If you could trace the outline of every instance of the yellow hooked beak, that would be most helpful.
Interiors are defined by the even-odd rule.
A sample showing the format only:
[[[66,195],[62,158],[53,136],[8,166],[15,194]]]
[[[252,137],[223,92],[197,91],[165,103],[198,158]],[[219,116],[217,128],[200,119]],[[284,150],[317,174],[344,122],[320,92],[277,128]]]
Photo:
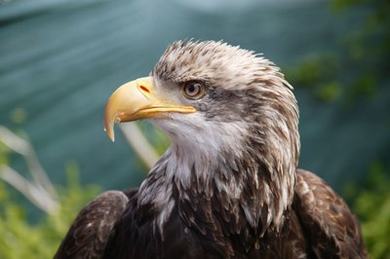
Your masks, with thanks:
[[[147,118],[162,118],[166,116],[168,112],[189,113],[197,112],[195,108],[191,106],[186,106],[173,103],[166,99],[159,97],[153,86],[153,81],[152,77],[144,77],[124,84],[117,89],[109,98],[105,108],[104,121],[104,129],[109,138],[113,141],[115,140],[114,125],[117,122],[127,122]]]

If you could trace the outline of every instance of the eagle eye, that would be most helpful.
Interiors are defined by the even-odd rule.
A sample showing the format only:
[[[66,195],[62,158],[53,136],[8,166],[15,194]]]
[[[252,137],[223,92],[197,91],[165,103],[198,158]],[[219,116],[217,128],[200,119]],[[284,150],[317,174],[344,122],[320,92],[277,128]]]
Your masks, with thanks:
[[[198,81],[188,81],[183,84],[182,90],[183,94],[186,98],[194,100],[202,98],[205,94],[205,88],[203,83]]]

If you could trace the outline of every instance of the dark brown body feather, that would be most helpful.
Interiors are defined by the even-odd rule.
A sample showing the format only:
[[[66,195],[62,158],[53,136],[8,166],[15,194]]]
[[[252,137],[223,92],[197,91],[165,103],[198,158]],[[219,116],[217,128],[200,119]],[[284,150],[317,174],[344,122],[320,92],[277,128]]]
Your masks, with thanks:
[[[293,203],[294,209],[297,213],[300,219],[311,253],[314,258],[366,258],[367,256],[361,235],[360,227],[355,216],[351,212],[345,202],[319,177],[307,171],[299,170],[297,180],[295,202]]]
[[[298,170],[294,201],[291,209],[285,212],[285,221],[281,230],[277,232],[270,229],[266,231],[263,237],[257,238],[250,228],[242,227],[242,233],[236,233],[236,224],[230,221],[232,216],[227,212],[220,212],[221,204],[216,200],[211,200],[211,206],[207,209],[201,201],[194,200],[192,204],[182,204],[178,202],[165,225],[162,233],[156,228],[153,221],[158,212],[149,206],[137,207],[137,195],[135,191],[128,194],[128,200],[126,210],[123,206],[123,197],[115,192],[106,193],[100,196],[80,212],[54,258],[174,258],[366,258],[366,254],[361,237],[358,223],[344,202],[323,180],[309,172]],[[93,228],[86,229],[87,224],[92,224]],[[115,222],[115,229],[111,228]],[[176,200],[181,200],[177,195]]]
[[[57,252],[54,258],[76,258],[84,259],[101,258],[104,251],[108,240],[115,224],[122,216],[127,207],[129,199],[135,192],[132,191],[125,194],[125,193],[118,191],[107,191],[99,196],[82,209],[76,219],[75,219]]]

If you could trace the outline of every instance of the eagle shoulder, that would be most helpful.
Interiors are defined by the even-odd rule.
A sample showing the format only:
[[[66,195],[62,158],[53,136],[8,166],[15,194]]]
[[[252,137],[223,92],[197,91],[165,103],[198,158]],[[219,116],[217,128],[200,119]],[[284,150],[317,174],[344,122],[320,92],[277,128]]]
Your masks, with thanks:
[[[296,195],[293,205],[302,225],[306,238],[309,242],[310,252],[317,258],[367,258],[367,256],[361,235],[360,227],[354,214],[352,214],[344,200],[334,192],[326,182],[319,177],[312,173],[298,168],[297,173],[297,182],[295,190]]]
[[[101,258],[104,252],[105,247],[112,230],[115,224],[121,217],[127,206],[131,192],[128,194],[121,191],[106,191],[98,196],[81,210],[72,224],[66,236],[55,254],[54,259],[71,258]]]

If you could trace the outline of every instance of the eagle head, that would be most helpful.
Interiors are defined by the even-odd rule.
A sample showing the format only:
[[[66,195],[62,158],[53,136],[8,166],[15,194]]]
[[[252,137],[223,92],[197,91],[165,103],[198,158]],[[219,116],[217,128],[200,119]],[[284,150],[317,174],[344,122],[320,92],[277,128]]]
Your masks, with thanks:
[[[114,122],[124,122],[142,119],[149,119],[165,131],[173,141],[168,153],[174,163],[171,167],[181,168],[172,170],[175,177],[183,181],[182,186],[190,185],[189,179],[195,175],[200,178],[213,180],[218,189],[223,189],[238,199],[248,182],[264,192],[261,204],[272,203],[268,210],[268,221],[280,221],[283,212],[292,201],[299,150],[298,117],[297,103],[290,86],[277,66],[267,59],[253,52],[221,42],[207,41],[203,42],[185,41],[176,41],[168,47],[148,77],[141,78],[122,85],[109,98],[105,111],[105,129],[109,137],[114,140]],[[238,176],[233,172],[241,172]]]

